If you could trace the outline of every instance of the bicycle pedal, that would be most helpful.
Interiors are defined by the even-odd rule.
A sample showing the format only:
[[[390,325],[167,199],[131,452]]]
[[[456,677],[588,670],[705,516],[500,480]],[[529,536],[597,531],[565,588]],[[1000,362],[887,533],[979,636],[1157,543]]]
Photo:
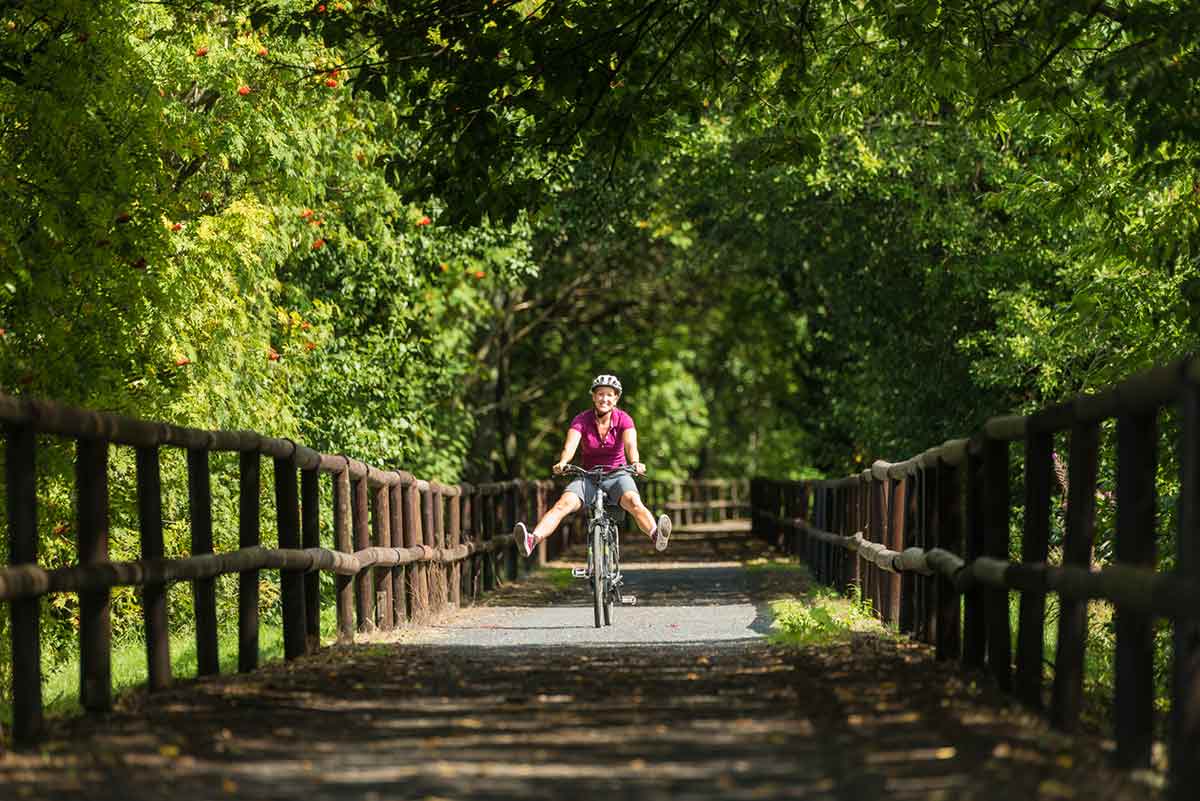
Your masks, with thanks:
[[[587,568],[572,568],[571,571],[573,578],[588,578],[590,574]]]
[[[623,605],[637,606],[637,600],[635,596],[622,596],[620,600]]]

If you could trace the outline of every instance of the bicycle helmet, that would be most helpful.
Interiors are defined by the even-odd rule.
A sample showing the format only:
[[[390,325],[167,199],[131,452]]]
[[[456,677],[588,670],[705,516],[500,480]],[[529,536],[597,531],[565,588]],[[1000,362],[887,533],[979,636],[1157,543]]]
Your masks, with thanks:
[[[619,396],[622,392],[622,386],[620,381],[615,375],[607,374],[600,374],[594,379],[591,385],[590,391],[594,392],[597,388],[604,387],[608,387],[614,389]]]

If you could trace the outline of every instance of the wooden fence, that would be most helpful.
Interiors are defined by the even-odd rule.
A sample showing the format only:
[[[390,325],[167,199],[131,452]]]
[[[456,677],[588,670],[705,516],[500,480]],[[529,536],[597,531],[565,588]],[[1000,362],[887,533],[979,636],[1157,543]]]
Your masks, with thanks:
[[[703,523],[719,523],[727,520],[748,518],[750,510],[749,480],[714,479],[666,480],[646,479],[641,494],[646,505],[656,514],[664,512],[670,515],[674,528]]]
[[[319,629],[319,569],[336,574],[338,640],[352,641],[356,632],[387,631],[407,621],[417,622],[493,588],[502,573],[514,578],[532,562],[543,562],[561,546],[561,537],[542,543],[533,559],[519,559],[510,533],[516,519],[536,519],[546,508],[555,484],[549,481],[443,485],[400,471],[382,470],[343,456],[321,454],[296,443],[252,433],[190,429],[0,394],[0,422],[4,427],[10,565],[0,570],[0,601],[10,604],[13,669],[13,742],[35,743],[43,724],[39,598],[50,593],[71,592],[80,595],[80,703],[88,712],[103,712],[112,706],[110,589],[117,586],[142,587],[150,689],[167,687],[172,677],[165,587],[172,582],[191,581],[194,599],[198,671],[202,676],[219,672],[216,576],[238,574],[238,668],[243,672],[257,668],[259,656],[259,570],[279,570],[285,659],[295,659],[317,646]],[[47,570],[39,566],[37,452],[41,435],[74,439],[78,566]],[[137,508],[142,559],[129,562],[109,562],[109,458],[114,446],[135,449]],[[161,449],[176,448],[186,451],[192,556],[164,559]],[[210,456],[219,451],[239,453],[239,550],[214,554]],[[274,548],[263,546],[260,528],[260,482],[263,457],[272,459],[277,540]],[[320,543],[320,481],[331,483],[333,543]]]
[[[938,657],[989,670],[998,684],[1035,709],[1045,706],[1043,670],[1047,593],[1057,593],[1060,607],[1048,714],[1055,727],[1070,731],[1078,725],[1082,706],[1088,599],[1106,599],[1116,606],[1115,763],[1122,768],[1149,766],[1154,733],[1153,620],[1166,617],[1173,627],[1173,664],[1169,735],[1169,777],[1172,799],[1192,798],[1200,776],[1200,358],[1148,371],[1104,391],[1028,415],[991,419],[971,438],[950,441],[901,463],[876,462],[868,471],[839,480],[789,482],[755,479],[752,484],[754,531],[806,559],[818,579],[846,591],[855,584],[886,622],[935,647]],[[1157,571],[1156,480],[1160,419],[1167,406],[1178,407],[1180,483],[1175,570]],[[1092,568],[1101,424],[1116,419],[1116,486],[1115,563],[1100,570]],[[1069,436],[1066,518],[1061,564],[1049,564],[1051,501],[1055,481],[1054,436],[1063,432]],[[1010,562],[1011,452],[1014,442],[1024,449],[1022,561]],[[1009,611],[1009,591],[1019,592],[1015,656]]]

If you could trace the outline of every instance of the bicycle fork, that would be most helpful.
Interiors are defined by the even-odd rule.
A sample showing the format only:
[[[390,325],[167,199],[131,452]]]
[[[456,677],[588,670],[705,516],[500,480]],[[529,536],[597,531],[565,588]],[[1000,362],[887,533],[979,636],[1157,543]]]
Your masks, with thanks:
[[[623,594],[620,588],[623,581],[623,576],[618,567],[615,574],[606,576],[607,588],[613,595],[618,603],[624,605],[637,605],[636,596]],[[588,549],[587,566],[572,568],[572,577],[591,580],[597,562],[590,543]],[[620,547],[607,536],[603,538],[605,549]]]

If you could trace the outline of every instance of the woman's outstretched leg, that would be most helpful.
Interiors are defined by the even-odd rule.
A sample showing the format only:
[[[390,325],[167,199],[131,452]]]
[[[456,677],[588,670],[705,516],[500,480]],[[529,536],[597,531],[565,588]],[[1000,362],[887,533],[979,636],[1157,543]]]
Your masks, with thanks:
[[[652,514],[644,504],[636,491],[626,491],[620,499],[620,506],[632,515],[641,530],[651,538],[657,551],[662,551],[666,549],[672,528],[671,518],[665,514],[661,514],[656,522]]]
[[[517,522],[513,533],[519,547],[525,556],[531,555],[537,544],[553,534],[566,516],[581,508],[582,500],[572,492],[564,492],[555,504],[543,516],[532,531],[528,530],[524,522]]]

